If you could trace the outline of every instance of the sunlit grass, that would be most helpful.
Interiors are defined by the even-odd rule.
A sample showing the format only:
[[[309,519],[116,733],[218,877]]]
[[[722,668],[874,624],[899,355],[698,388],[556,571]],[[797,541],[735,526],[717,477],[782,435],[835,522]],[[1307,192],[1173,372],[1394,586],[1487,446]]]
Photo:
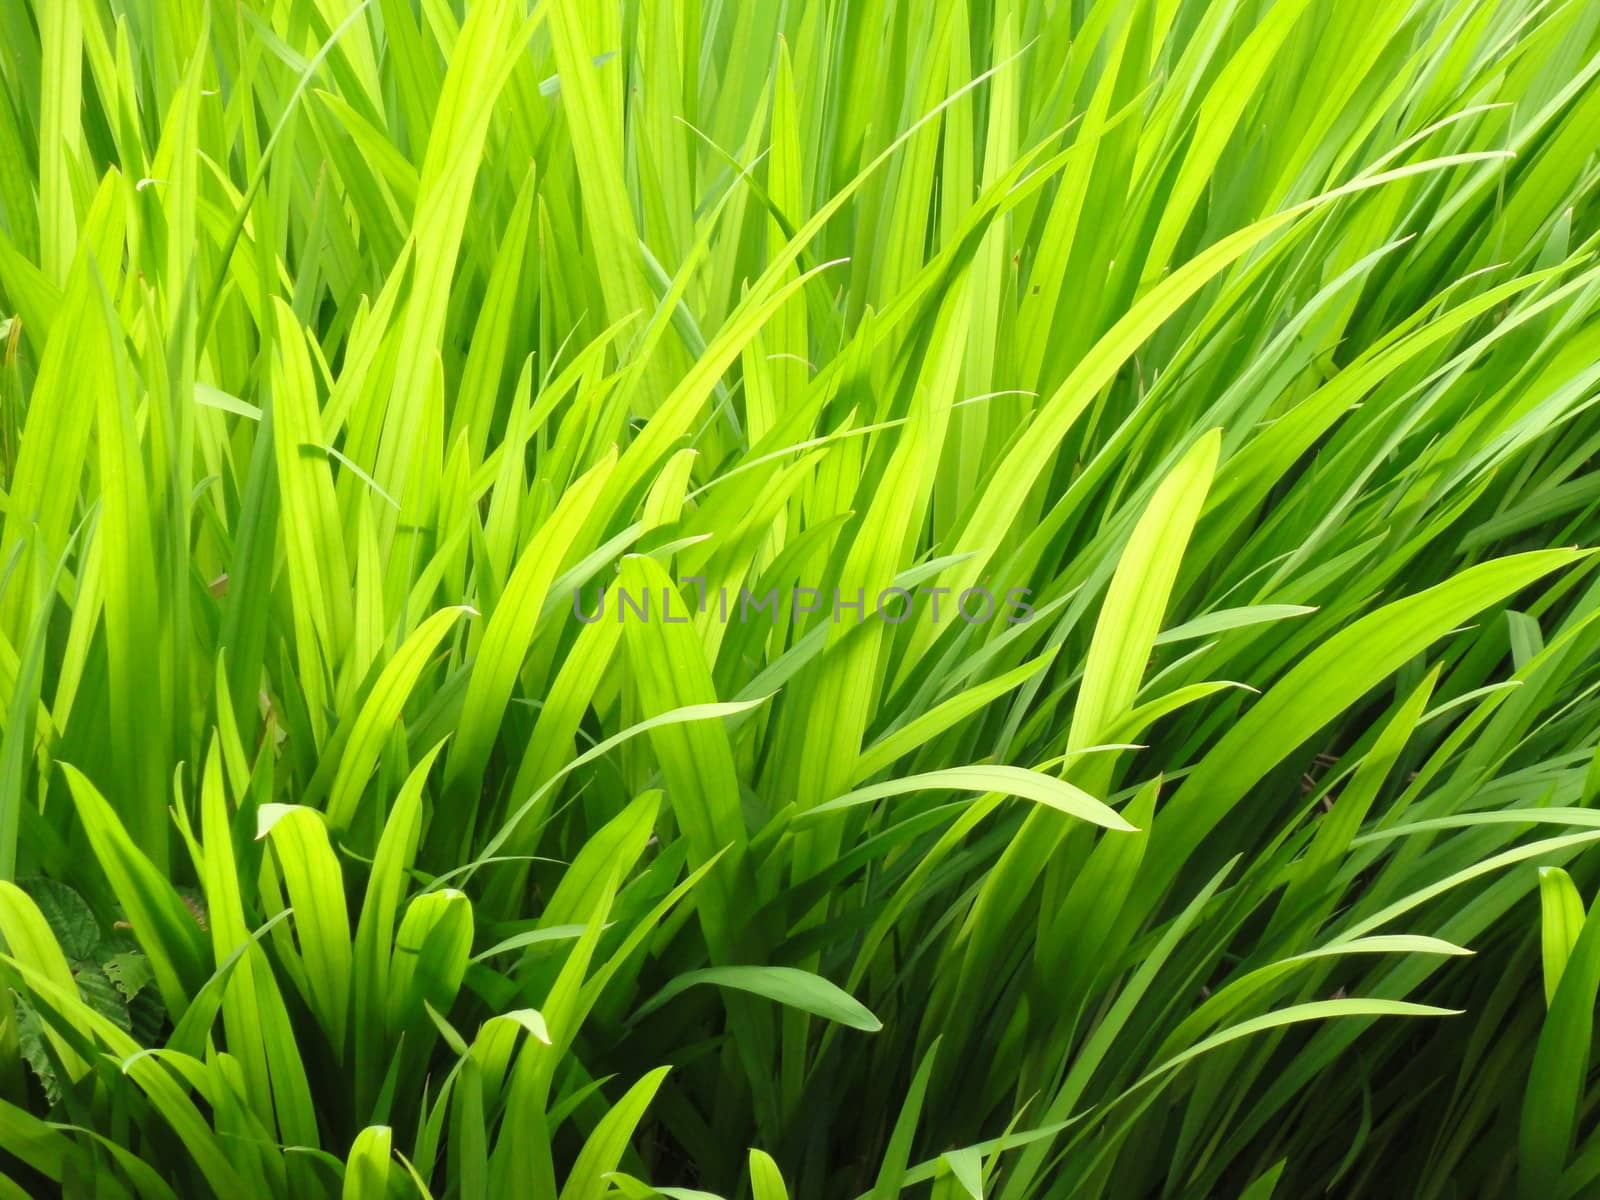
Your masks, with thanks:
[[[1600,9],[1581,3],[1328,0],[860,0],[721,4],[684,0],[6,0],[0,7],[0,976],[0,1195],[651,1198],[1370,1196],[1587,1196],[1600,1179],[1588,1061],[1600,969],[1597,657],[1600,399]]]

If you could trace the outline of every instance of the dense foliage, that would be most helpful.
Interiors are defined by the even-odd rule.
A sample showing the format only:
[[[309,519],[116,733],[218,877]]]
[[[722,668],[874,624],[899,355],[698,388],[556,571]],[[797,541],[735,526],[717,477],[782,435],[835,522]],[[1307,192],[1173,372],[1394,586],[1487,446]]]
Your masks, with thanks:
[[[1600,707],[1600,469],[1600,5],[1561,0],[0,0],[0,1196],[841,1198],[1594,1195],[1600,1183],[1590,1032],[1600,974]]]

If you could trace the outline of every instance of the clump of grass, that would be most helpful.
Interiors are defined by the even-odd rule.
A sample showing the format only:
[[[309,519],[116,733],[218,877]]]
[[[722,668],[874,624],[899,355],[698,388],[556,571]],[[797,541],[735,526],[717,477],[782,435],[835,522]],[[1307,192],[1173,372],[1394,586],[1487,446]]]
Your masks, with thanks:
[[[0,722],[0,1193],[137,1196],[962,1197],[1589,1194],[1600,1174],[1588,1065],[1600,961],[1596,722],[1600,416],[1599,10],[1579,3],[1325,0],[970,0],[707,4],[685,0],[20,0],[0,8]]]

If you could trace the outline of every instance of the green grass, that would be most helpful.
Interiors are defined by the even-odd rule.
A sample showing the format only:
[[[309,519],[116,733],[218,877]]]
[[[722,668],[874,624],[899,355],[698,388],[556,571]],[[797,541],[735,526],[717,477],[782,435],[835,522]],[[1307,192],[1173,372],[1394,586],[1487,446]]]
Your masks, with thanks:
[[[1577,0],[606,0],[3,0],[0,13],[0,1197],[724,1197],[728,1200],[1593,1195],[1600,1179],[1591,1029],[1600,977],[1600,560],[1586,549],[1600,529],[1600,8]],[[1032,620],[962,620],[953,604],[967,591],[1025,595]],[[737,601],[800,588],[818,610],[778,621]],[[832,604],[895,586],[915,593],[909,615]],[[654,596],[651,620],[616,619],[618,591]]]

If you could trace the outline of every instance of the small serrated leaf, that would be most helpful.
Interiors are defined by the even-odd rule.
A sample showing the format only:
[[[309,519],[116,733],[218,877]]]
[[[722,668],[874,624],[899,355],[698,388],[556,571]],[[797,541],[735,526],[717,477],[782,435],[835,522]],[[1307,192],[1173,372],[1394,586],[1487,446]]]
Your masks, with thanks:
[[[44,1091],[47,1103],[53,1107],[60,1100],[60,1088],[53,1059],[49,1051],[43,1022],[34,1009],[20,997],[14,999],[17,1022],[18,1044],[22,1058],[30,1067]]]
[[[131,1031],[131,1024],[124,997],[99,964],[81,961],[72,962],[74,978],[81,996],[90,1007],[126,1031]]]
[[[117,988],[125,1000],[131,1001],[141,990],[154,981],[154,975],[145,956],[137,952],[127,952],[114,955],[101,964],[106,975]]]
[[[101,937],[99,923],[90,907],[80,894],[68,885],[42,876],[17,881],[18,885],[33,899],[68,959],[87,959],[92,957]]]

